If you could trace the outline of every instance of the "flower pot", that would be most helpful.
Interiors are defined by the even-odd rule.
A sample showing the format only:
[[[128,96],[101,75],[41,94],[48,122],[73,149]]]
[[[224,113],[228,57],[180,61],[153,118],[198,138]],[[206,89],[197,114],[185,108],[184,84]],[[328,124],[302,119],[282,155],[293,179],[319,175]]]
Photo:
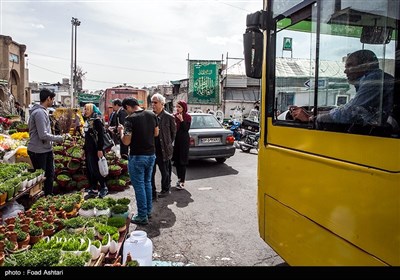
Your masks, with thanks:
[[[108,235],[108,243],[106,245],[102,245],[101,248],[101,252],[105,254],[109,251],[111,239],[111,235],[110,237],[109,233],[105,233],[107,234],[104,236]]]
[[[122,169],[117,169],[119,170],[109,170],[109,175],[112,176],[117,177],[115,176],[120,176],[122,172]]]
[[[111,254],[115,254],[117,252],[118,248],[118,243],[113,240],[110,241],[109,253]]]
[[[90,247],[91,259],[94,260],[98,259],[101,253],[101,247],[99,248],[98,249],[95,245],[91,244]]]
[[[14,217],[10,217],[8,218],[7,218],[4,220],[7,225],[11,224],[15,224],[15,222],[16,218]]]
[[[34,245],[36,243],[43,237],[43,232],[41,235],[35,236],[30,236],[30,239],[29,244]]]
[[[108,208],[104,210],[100,210],[95,208],[95,215],[98,216],[105,215],[109,217],[110,215],[110,209]]]
[[[80,216],[85,217],[91,217],[95,216],[95,212],[94,209],[82,210],[84,209],[79,209],[79,211],[78,212]]]
[[[30,241],[30,235],[28,234],[26,238],[25,239],[25,240],[17,242],[18,244],[18,249],[22,249],[24,247],[28,246]]]
[[[43,235],[45,236],[49,236],[53,235],[55,230],[53,226],[52,228],[44,229],[43,230]]]

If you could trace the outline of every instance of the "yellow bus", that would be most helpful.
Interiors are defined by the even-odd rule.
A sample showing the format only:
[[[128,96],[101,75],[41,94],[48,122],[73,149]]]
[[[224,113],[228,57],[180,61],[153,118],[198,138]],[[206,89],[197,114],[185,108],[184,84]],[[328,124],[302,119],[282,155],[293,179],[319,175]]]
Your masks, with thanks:
[[[290,265],[333,266],[400,266],[400,258],[400,53],[399,36],[400,0],[349,1],[343,0],[264,0],[263,9],[247,16],[247,29],[243,36],[246,71],[247,76],[262,79],[261,97],[260,137],[258,159],[258,215],[260,236]]]

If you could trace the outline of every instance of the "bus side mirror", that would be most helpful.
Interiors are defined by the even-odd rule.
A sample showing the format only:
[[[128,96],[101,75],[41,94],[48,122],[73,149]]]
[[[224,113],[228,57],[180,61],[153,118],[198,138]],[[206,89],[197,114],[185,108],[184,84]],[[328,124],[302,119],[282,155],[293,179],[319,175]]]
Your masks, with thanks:
[[[244,50],[245,68],[247,76],[253,78],[260,79],[262,75],[262,69],[263,47],[263,34],[259,31],[252,31],[246,32],[243,36],[244,46]]]
[[[391,40],[393,28],[389,27],[375,26],[363,26],[360,41],[361,43],[370,44],[388,44]]]
[[[244,54],[246,74],[249,77],[253,78],[260,79],[262,75],[263,44],[263,35],[261,31],[263,18],[261,12],[257,12],[252,14],[247,15],[246,23],[247,27],[245,34],[243,34]]]

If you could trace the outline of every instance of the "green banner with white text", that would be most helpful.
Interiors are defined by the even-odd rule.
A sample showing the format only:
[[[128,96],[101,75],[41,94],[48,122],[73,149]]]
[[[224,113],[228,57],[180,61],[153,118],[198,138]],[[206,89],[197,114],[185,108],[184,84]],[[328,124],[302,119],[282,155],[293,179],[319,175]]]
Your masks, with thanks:
[[[221,61],[189,60],[189,66],[188,64],[189,74],[189,81],[188,104],[208,104],[219,105],[219,70],[221,67]]]

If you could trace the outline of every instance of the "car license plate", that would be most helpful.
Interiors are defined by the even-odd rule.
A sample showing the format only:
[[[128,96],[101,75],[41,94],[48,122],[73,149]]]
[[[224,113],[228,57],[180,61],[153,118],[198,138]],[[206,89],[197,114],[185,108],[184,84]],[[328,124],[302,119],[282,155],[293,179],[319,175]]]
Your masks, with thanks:
[[[201,138],[201,143],[220,143],[221,141],[222,140],[218,137],[214,137],[212,138]]]

